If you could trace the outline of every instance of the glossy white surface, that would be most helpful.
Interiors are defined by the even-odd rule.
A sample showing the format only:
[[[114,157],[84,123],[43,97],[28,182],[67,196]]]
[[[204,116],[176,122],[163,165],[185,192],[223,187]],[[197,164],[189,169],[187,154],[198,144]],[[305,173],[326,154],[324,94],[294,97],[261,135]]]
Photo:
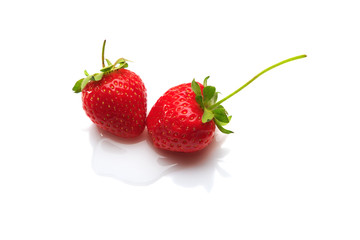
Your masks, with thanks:
[[[64,1],[60,2],[26,1],[1,3],[2,36],[0,45],[2,73],[0,101],[1,106],[0,197],[0,239],[275,239],[360,239],[360,211],[360,111],[359,42],[358,23],[360,19],[356,1],[300,1],[277,1],[134,1],[103,1],[99,3],[84,1]],[[101,69],[101,44],[107,38],[106,57],[114,61],[121,56],[133,60],[128,67],[143,79],[148,91],[149,109],[159,96],[172,86],[210,75],[209,84],[214,84],[224,97],[265,68],[284,59],[306,53],[308,58],[289,63],[263,75],[224,105],[233,117],[229,128],[236,133],[228,136],[216,132],[216,139],[205,151],[191,155],[168,153],[153,149],[145,133],[133,141],[117,139],[97,129],[86,116],[81,107],[81,96],[70,91],[76,80],[81,79],[85,68],[90,74]],[[193,165],[178,163],[193,160]]]

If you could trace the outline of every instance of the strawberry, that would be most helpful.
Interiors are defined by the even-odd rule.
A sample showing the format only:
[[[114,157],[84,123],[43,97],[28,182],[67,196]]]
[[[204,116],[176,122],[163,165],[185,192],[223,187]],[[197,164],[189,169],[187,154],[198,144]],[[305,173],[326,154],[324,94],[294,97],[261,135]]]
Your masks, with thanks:
[[[102,55],[102,61],[103,67],[98,74],[89,75],[85,69],[86,77],[81,79],[74,84],[73,91],[76,93],[82,92],[82,96],[83,108],[88,117],[100,128],[120,137],[126,138],[130,138],[138,136],[142,133],[145,127],[145,123],[147,108],[147,95],[145,86],[140,77],[133,72],[125,69],[128,65],[127,60],[123,58],[118,59],[113,65],[107,58],[108,66],[105,67],[104,58],[105,40],[103,44]]]
[[[223,127],[230,122],[231,118],[225,109],[221,104],[247,86],[257,78],[266,72],[282,64],[298,59],[306,57],[306,55],[300,55],[280,62],[262,71],[238,89],[226,97],[217,102],[218,94],[215,87],[206,85],[209,77],[206,77],[203,84],[196,82],[195,79],[190,83],[182,84],[171,88],[162,96],[157,101],[150,111],[146,121],[147,129],[155,147],[166,150],[177,152],[194,152],[204,149],[213,140],[215,133],[215,125],[222,133],[229,134],[233,132]]]
[[[148,131],[156,147],[178,152],[191,152],[200,150],[207,146],[214,136],[215,125],[213,121],[202,123],[201,119],[203,114],[203,111],[197,103],[195,99],[196,96],[191,87],[191,83],[188,83],[179,85],[168,90],[156,103],[151,110],[147,118],[147,125]],[[205,87],[201,84],[198,84],[201,91]]]

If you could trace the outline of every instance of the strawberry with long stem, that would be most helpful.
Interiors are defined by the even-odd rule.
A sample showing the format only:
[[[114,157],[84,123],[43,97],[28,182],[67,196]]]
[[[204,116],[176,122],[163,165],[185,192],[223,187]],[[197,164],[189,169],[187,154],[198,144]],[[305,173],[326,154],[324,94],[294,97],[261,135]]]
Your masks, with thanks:
[[[218,101],[218,94],[215,87],[206,85],[209,77],[205,78],[202,85],[194,80],[190,83],[181,84],[168,90],[162,97],[160,97],[151,110],[147,118],[147,127],[154,144],[157,148],[180,152],[192,152],[200,150],[206,147],[213,139],[216,125],[221,132],[228,134],[233,132],[223,127],[230,122],[231,118],[225,109],[221,104],[239,92],[260,76],[272,69],[288,62],[306,57],[306,55],[301,55],[284,60],[265,69],[251,79],[242,86],[224,98]]]

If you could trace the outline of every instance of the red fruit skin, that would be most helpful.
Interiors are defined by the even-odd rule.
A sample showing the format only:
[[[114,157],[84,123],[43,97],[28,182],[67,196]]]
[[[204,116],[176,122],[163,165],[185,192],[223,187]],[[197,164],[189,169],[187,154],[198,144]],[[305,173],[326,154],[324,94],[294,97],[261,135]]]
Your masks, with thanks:
[[[83,109],[84,109],[87,115],[98,127],[107,131],[117,136],[125,138],[132,138],[138,136],[143,132],[146,123],[147,101],[147,95],[145,86],[140,77],[133,72],[126,69],[119,69],[104,75],[100,81],[90,81],[85,87],[82,92]]]
[[[146,121],[148,132],[156,148],[177,152],[193,152],[198,151],[206,147],[211,142],[214,137],[215,129],[215,123],[212,121],[206,123],[202,123],[201,118],[202,120],[203,111],[195,99],[195,94],[191,88],[191,83],[186,83],[174,87],[170,89],[161,97],[158,100],[152,108],[148,116]],[[204,87],[203,85],[199,83],[202,92]]]

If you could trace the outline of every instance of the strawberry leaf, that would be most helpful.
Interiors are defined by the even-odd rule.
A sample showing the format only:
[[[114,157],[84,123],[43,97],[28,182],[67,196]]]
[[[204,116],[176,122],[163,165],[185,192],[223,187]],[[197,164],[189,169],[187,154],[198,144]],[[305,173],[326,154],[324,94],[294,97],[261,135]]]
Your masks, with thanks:
[[[202,122],[205,123],[211,121],[214,117],[214,116],[213,112],[205,108],[204,109],[204,113],[202,117]]]
[[[221,123],[218,119],[219,124],[222,126],[223,126],[227,125],[231,120],[232,116],[228,116],[228,118],[229,122],[228,123],[222,122]]]
[[[228,113],[222,105],[220,105],[215,109],[223,109],[225,112],[227,116],[228,114]]]
[[[102,71],[101,73],[97,73],[93,75],[94,77],[94,81],[98,81],[101,80],[104,74]]]
[[[109,59],[106,59],[106,61],[108,65],[112,65],[112,64]]]
[[[123,63],[120,63],[118,67],[117,67],[112,70],[115,70],[123,68],[127,68],[128,66],[129,65],[125,62],[121,62]]]
[[[204,98],[204,102],[205,106],[207,106],[210,100],[213,98],[216,91],[216,88],[212,86],[206,86],[208,87],[204,87],[203,92]]]
[[[215,92],[214,96],[208,101],[208,106],[210,106],[214,104],[214,102],[215,104],[218,98],[218,92]]]
[[[227,134],[234,133],[231,131],[226,129],[222,126],[221,122],[217,121],[219,120],[214,119],[214,121],[219,130],[223,133]]]
[[[208,76],[204,79],[203,84],[204,85],[202,86],[207,87],[207,80],[208,80],[210,76]]]
[[[199,104],[202,109],[204,109],[203,98],[202,96],[196,96],[195,98],[197,103]]]
[[[99,70],[102,72],[106,72],[110,71],[113,67],[115,65],[110,65],[106,67],[105,67]]]
[[[191,87],[194,92],[196,95],[197,96],[201,96],[202,99],[202,96],[201,89],[199,85],[195,80],[194,78],[191,84]]]
[[[92,77],[93,79],[93,75],[90,75],[86,77],[86,79],[85,77],[81,83],[81,91],[84,89],[87,84],[91,79]]]
[[[229,123],[229,120],[226,112],[224,108],[216,108],[218,109],[214,109],[213,112],[215,119],[223,123]]]
[[[128,66],[126,62],[126,59],[122,58],[119,58],[114,64],[112,68],[115,69],[126,68]],[[117,68],[116,65],[117,65],[119,64],[119,65]]]
[[[81,92],[82,88],[81,90],[82,81],[85,79],[83,78],[77,81],[72,89],[75,93],[77,93]]]

